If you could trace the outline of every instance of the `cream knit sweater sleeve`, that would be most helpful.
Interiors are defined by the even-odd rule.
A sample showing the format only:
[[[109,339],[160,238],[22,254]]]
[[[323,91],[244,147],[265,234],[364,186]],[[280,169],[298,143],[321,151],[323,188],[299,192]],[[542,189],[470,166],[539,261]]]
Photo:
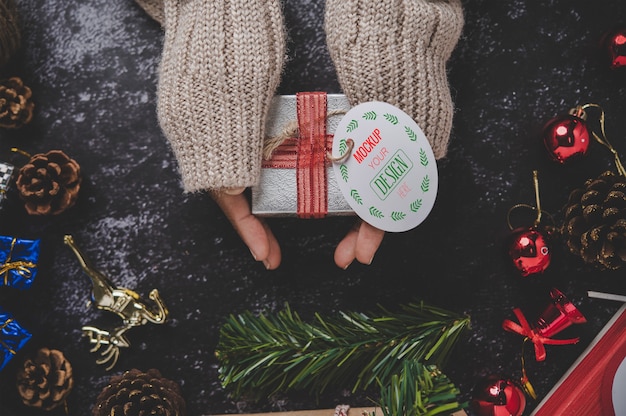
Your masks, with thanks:
[[[163,0],[159,2],[145,1],[138,2],[154,17],[160,20],[165,32],[157,92],[157,110],[159,122],[175,154],[185,191],[190,192],[227,187],[246,187],[255,184],[259,178],[265,121],[271,100],[279,83],[285,57],[285,35],[280,0],[241,0],[219,1],[193,0]]]
[[[435,156],[438,160],[446,155],[452,126],[453,106],[446,70],[446,63],[459,39],[464,21],[460,0],[326,0],[325,19],[325,30],[330,55],[335,65],[339,81],[352,106],[367,101],[386,101],[400,108],[414,118],[431,144]]]

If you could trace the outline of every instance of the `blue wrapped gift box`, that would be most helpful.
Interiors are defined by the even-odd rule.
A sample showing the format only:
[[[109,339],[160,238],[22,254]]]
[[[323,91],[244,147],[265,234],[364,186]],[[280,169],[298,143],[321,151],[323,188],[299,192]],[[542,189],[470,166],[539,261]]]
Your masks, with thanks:
[[[10,313],[6,312],[0,308],[0,369],[1,371],[13,357],[26,343],[33,335],[25,329],[21,327],[19,323],[15,321],[13,317]]]
[[[0,285],[12,287],[20,290],[24,290],[30,288],[37,274],[37,263],[39,259],[40,247],[40,240],[25,240],[7,236],[0,236]]]

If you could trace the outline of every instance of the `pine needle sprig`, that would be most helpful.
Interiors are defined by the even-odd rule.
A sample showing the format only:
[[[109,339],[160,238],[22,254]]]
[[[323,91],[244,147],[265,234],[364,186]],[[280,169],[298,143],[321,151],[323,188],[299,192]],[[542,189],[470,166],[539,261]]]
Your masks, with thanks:
[[[421,302],[401,306],[399,312],[392,312],[380,306],[377,316],[361,312],[342,312],[326,318],[317,313],[313,322],[305,322],[287,304],[284,310],[274,314],[263,314],[256,316],[250,311],[228,317],[221,329],[216,354],[220,363],[219,376],[223,386],[233,388],[234,396],[245,394],[259,397],[268,396],[281,391],[308,389],[311,393],[320,394],[328,387],[351,388],[353,392],[366,388],[376,382],[389,383],[393,375],[401,373],[404,360],[416,361],[443,366],[451,350],[458,340],[463,330],[469,327],[471,318],[428,305]]]
[[[381,389],[380,400],[377,404],[381,409],[383,416],[423,416],[448,415],[467,407],[468,403],[459,403],[458,399],[460,394],[459,389],[434,365],[424,365],[416,361],[406,360],[403,364],[402,373],[393,375],[389,384],[385,386],[379,382]],[[375,411],[369,416],[376,416]]]

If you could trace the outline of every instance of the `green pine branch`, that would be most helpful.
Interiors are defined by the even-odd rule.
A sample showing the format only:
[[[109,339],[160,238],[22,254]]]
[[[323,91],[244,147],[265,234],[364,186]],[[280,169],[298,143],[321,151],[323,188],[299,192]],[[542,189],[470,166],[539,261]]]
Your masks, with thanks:
[[[434,365],[424,365],[418,361],[405,360],[401,373],[393,375],[388,385],[381,385],[380,401],[376,404],[381,408],[383,416],[423,416],[448,415],[467,407],[467,403],[459,403],[458,399],[460,394],[459,389]],[[369,416],[377,416],[375,412]]]
[[[379,306],[378,315],[354,312],[339,312],[336,316],[323,317],[317,313],[312,323],[305,322],[286,305],[286,309],[274,314],[256,316],[249,311],[236,316],[231,315],[221,329],[216,354],[220,363],[219,374],[222,386],[232,388],[236,397],[244,394],[264,397],[280,391],[297,390],[307,390],[317,395],[329,387],[365,389],[373,383],[389,384],[393,376],[401,373],[405,360],[414,361],[442,366],[461,334],[470,324],[470,318],[422,303],[401,306],[400,311],[393,313]]]

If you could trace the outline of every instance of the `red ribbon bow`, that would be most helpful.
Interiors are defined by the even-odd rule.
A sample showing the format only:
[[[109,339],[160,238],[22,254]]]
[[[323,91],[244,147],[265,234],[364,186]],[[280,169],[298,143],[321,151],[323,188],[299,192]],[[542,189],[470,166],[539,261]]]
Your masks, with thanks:
[[[522,335],[534,343],[535,355],[537,361],[543,361],[546,357],[546,353],[544,344],[553,345],[563,345],[574,344],[579,341],[579,337],[568,339],[553,339],[543,336],[535,330],[531,328],[528,322],[522,312],[519,308],[515,308],[513,311],[520,323],[519,324],[507,319],[504,320],[502,325],[503,329],[509,332],[513,332]]]
[[[332,149],[333,135],[327,134],[326,130],[327,108],[327,94],[323,92],[302,92],[296,94],[298,130],[298,137],[286,139],[273,154],[271,159],[263,162],[263,168],[269,168],[296,169],[297,191],[297,213],[300,218],[321,218],[328,214],[328,200],[327,177],[326,172],[327,160],[326,153]]]

